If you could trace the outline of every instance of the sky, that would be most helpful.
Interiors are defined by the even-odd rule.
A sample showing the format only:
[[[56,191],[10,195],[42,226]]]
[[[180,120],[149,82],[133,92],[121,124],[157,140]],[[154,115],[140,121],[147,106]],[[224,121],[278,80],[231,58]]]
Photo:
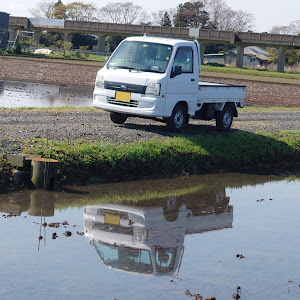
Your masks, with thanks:
[[[229,7],[235,10],[242,10],[245,12],[253,14],[255,18],[253,31],[258,32],[269,32],[273,26],[279,26],[288,25],[294,21],[300,20],[300,0],[251,0],[245,1],[237,0],[225,0],[225,1]],[[141,0],[111,0],[113,1],[99,0],[92,1],[84,0],[80,0],[85,3],[93,3],[99,8],[104,6],[110,2],[132,2],[134,5],[138,5],[142,7],[149,13],[170,8],[176,8],[178,4],[186,2],[188,0],[153,0],[149,1]],[[23,1],[17,0],[0,0],[0,11],[9,13],[13,16],[32,17],[29,11],[29,9],[35,8],[36,3],[46,1],[44,0],[27,0]],[[76,1],[74,0],[65,0],[61,1],[65,4]]]

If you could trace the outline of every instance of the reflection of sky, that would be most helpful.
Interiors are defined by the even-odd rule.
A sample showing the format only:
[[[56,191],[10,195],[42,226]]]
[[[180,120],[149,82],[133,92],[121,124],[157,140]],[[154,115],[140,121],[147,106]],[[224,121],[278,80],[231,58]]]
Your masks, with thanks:
[[[300,200],[298,196],[300,181],[287,183],[283,182],[268,183],[254,187],[246,187],[239,189],[225,189],[230,199],[230,205],[234,206],[233,228],[185,236],[185,250],[178,278],[171,282],[169,277],[144,276],[110,269],[105,266],[86,237],[76,235],[76,230],[83,231],[83,208],[71,208],[55,212],[55,217],[46,218],[47,222],[61,222],[67,220],[70,225],[80,225],[76,227],[53,229],[47,227],[46,248],[42,239],[40,251],[37,252],[39,225],[31,222],[39,222],[40,218],[28,216],[24,212],[21,217],[5,219],[0,216],[0,241],[6,247],[0,247],[0,299],[7,299],[9,294],[12,299],[34,299],[186,299],[184,292],[187,288],[193,293],[199,293],[204,296],[214,296],[218,299],[230,299],[238,284],[242,289],[242,299],[300,299],[300,293],[300,271],[298,266],[300,238],[299,233]],[[68,238],[62,236],[62,232],[70,229],[75,234]],[[51,240],[51,233],[56,231],[59,236],[56,240]],[[246,257],[242,259],[234,257],[239,253]],[[257,202],[258,198],[266,201]],[[289,285],[288,280],[294,280]]]
[[[0,92],[0,107],[48,107],[71,106],[79,107],[84,106],[92,106],[92,88],[88,87],[68,86],[62,86],[36,83],[13,81],[4,81],[2,92]],[[1,91],[1,85],[0,90]]]
[[[195,264],[199,266],[199,274],[203,285],[209,287],[214,281],[225,290],[238,285],[245,288],[241,299],[260,299],[260,295],[266,295],[264,299],[274,299],[279,295],[279,299],[298,299],[300,292],[298,287],[300,274],[298,262],[300,257],[299,253],[300,239],[299,233],[300,215],[300,199],[299,195],[300,181],[287,183],[283,181],[264,184],[253,187],[245,187],[241,189],[227,189],[226,193],[230,198],[230,204],[234,206],[233,229],[193,236],[187,236],[185,240],[186,247],[185,256],[194,257],[197,261],[191,260],[186,264],[182,263],[181,276],[191,267]],[[288,286],[288,280],[294,280],[294,286],[289,286],[293,293],[287,294]],[[236,258],[234,254],[242,254],[246,257],[242,259]],[[228,295],[222,299],[230,299],[229,293]],[[213,285],[213,290],[219,289]],[[260,202],[255,201],[265,199]],[[220,246],[216,247],[217,242]],[[207,257],[204,261],[203,257]]]

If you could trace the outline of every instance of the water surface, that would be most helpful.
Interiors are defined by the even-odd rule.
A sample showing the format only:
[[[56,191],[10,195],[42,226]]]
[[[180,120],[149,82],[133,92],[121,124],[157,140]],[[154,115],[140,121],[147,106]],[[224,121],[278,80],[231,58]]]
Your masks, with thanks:
[[[63,193],[26,190],[8,195],[0,195],[0,241],[0,299],[194,299],[184,293],[187,289],[193,294],[200,293],[203,297],[214,296],[218,299],[230,299],[240,285],[240,299],[300,299],[300,277],[299,262],[300,181],[271,177],[235,174],[222,175],[196,176],[163,180],[150,180],[84,187],[70,187]],[[54,222],[60,223],[58,228],[48,226]],[[64,236],[65,231],[71,231],[71,236]],[[51,239],[54,232],[59,236],[55,239]],[[42,226],[47,221],[47,227]]]
[[[93,88],[89,87],[60,85],[56,85],[37,83],[26,82],[18,81],[7,80],[3,81],[0,81],[0,107],[10,108],[23,107],[35,107],[39,108],[44,107],[60,107],[64,106],[83,107],[92,106],[92,98]]]

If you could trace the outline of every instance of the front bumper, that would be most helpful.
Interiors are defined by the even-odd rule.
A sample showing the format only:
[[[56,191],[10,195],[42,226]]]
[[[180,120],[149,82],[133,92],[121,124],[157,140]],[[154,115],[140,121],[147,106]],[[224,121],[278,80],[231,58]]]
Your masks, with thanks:
[[[93,106],[107,111],[113,112],[117,112],[132,115],[142,116],[157,117],[164,117],[165,99],[160,96],[145,95],[141,94],[131,93],[131,98],[130,102],[124,102],[115,100],[115,90],[100,89],[95,89],[93,96]]]

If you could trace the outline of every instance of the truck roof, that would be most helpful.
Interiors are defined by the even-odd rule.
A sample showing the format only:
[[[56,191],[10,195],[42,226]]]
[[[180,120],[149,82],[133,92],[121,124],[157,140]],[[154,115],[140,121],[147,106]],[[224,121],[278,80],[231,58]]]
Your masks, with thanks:
[[[173,46],[179,43],[189,43],[187,44],[194,43],[191,41],[179,39],[167,38],[159,37],[147,36],[143,35],[145,36],[135,36],[126,38],[125,40],[132,41],[137,41],[150,42],[164,44],[172,45]]]

